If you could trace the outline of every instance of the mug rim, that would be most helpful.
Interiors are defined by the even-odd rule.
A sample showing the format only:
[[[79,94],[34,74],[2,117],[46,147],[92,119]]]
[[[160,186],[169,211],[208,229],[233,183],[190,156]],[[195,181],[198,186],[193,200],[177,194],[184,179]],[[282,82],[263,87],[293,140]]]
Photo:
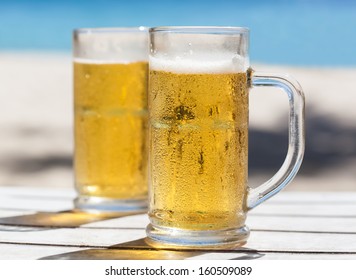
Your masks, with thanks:
[[[108,27],[88,28],[77,28],[73,30],[73,34],[83,34],[85,35],[101,33],[128,33],[132,32],[133,33],[138,32],[136,33],[144,32],[144,33],[149,31],[149,27],[143,26],[136,26],[134,27]]]
[[[249,28],[245,27],[229,26],[160,26],[156,27],[153,27],[149,28],[149,32],[152,33],[169,33],[202,34],[248,34],[249,32]]]

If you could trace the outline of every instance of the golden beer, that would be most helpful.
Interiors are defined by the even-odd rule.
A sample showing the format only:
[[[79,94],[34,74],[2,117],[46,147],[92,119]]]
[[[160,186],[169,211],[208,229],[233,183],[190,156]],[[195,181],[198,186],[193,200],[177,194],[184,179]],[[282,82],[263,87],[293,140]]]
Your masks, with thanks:
[[[149,100],[150,120],[149,124],[150,144],[150,183],[151,187],[150,196],[150,218],[155,227],[165,227],[189,230],[214,230],[244,227],[245,221],[247,186],[248,128],[248,99],[247,76],[244,72],[236,73],[232,72],[204,73],[176,72],[153,68],[150,72],[149,91]]]
[[[74,65],[74,92],[75,114],[75,181],[78,192],[83,196],[103,197],[113,199],[145,199],[147,194],[147,161],[146,132],[147,110],[147,82],[148,66],[147,62],[138,62],[125,64],[113,63],[99,63],[76,61]]]

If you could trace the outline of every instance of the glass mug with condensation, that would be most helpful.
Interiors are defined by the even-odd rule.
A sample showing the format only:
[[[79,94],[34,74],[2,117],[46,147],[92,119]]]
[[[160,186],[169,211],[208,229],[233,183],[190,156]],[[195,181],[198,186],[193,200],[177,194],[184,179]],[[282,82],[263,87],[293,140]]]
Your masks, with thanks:
[[[141,27],[136,28],[114,28],[80,29],[74,31],[73,38],[74,72],[74,129],[75,147],[74,162],[75,184],[78,195],[74,202],[77,209],[89,211],[106,211],[110,212],[125,211],[140,211],[147,208],[147,91],[148,69],[148,29]]]
[[[150,223],[147,228],[148,242],[156,246],[180,248],[227,248],[244,245],[249,235],[249,229],[245,226],[246,213],[284,188],[295,176],[301,164],[304,151],[304,96],[299,84],[287,75],[260,73],[252,71],[249,64],[248,48],[249,44],[249,30],[245,28],[231,27],[159,27],[150,29],[151,40],[148,102],[149,112],[149,215]],[[281,168],[269,181],[254,189],[248,187],[248,96],[250,86],[270,86],[280,88],[289,96],[290,113],[288,154]]]

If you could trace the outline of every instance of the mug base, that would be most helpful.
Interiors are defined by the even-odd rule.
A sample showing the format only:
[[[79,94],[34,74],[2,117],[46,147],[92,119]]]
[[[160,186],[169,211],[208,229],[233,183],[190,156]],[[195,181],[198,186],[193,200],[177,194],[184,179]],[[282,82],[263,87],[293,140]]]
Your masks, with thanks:
[[[198,250],[222,250],[238,248],[246,244],[250,232],[247,226],[235,229],[216,230],[206,231],[198,231],[184,230],[173,228],[168,228],[156,226],[149,224],[146,229],[147,237],[146,241],[148,245],[159,249]]]
[[[145,199],[140,200],[140,199],[135,200],[115,199],[111,199],[103,197],[85,196],[80,196],[74,199],[74,203],[75,209],[86,212],[97,213],[107,213],[130,212],[134,212],[141,213],[147,211],[147,200]]]

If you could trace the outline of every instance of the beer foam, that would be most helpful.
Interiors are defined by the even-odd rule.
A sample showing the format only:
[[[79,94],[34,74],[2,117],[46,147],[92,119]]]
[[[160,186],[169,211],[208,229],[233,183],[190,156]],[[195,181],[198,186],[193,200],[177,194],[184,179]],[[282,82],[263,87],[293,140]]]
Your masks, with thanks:
[[[215,73],[232,73],[245,72],[248,67],[248,58],[244,58],[236,54],[236,55],[227,57],[227,55],[212,55],[184,57],[179,57],[179,56],[172,58],[160,57],[156,57],[150,56],[149,58],[150,70],[159,70],[168,72],[181,73],[208,73],[206,74]]]
[[[146,32],[121,32],[119,28],[116,32],[115,29],[87,29],[82,32],[77,33],[74,37],[73,54],[74,62],[93,64],[127,64],[137,62],[147,61],[149,52],[148,33]]]

